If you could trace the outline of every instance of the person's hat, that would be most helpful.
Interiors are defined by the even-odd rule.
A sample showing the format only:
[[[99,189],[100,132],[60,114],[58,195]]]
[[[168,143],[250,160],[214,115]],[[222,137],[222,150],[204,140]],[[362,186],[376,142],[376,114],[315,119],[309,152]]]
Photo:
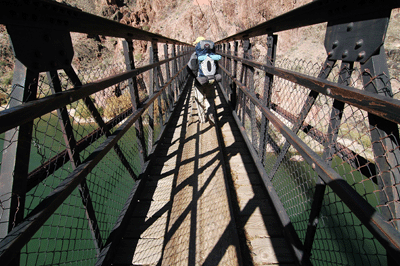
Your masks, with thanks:
[[[201,36],[200,37],[199,36],[193,44],[194,45],[195,45],[199,42],[203,40],[205,40],[205,38]]]

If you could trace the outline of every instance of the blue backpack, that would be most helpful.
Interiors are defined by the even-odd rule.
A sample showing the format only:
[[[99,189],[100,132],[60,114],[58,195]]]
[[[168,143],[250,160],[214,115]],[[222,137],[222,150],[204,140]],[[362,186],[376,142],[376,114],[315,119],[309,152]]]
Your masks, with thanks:
[[[216,72],[216,65],[215,61],[217,61],[221,59],[221,55],[216,55],[215,52],[214,42],[213,42],[209,40],[205,40],[201,41],[196,45],[195,50],[198,59],[199,65],[199,71],[198,76],[202,77],[207,76],[207,77],[212,76],[214,76]]]

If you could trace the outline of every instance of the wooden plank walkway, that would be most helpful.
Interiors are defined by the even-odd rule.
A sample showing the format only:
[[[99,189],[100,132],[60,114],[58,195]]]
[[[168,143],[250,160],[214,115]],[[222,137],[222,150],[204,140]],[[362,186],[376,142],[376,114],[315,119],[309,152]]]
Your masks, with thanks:
[[[231,190],[233,201],[234,213],[240,239],[243,260],[245,265],[296,265],[294,257],[288,244],[283,235],[283,229],[281,224],[252,158],[233,116],[231,108],[225,101],[222,95],[216,98],[216,102],[218,117],[218,127],[221,131],[226,168],[233,187]]]
[[[250,156],[244,143],[237,128],[233,126],[234,121],[227,107],[219,97],[216,98],[217,114],[221,128],[200,122],[192,92],[188,93],[182,106],[179,116],[172,118],[167,134],[159,145],[162,146],[156,160],[152,162],[150,175],[138,204],[134,210],[127,229],[114,258],[114,265],[240,265],[293,264],[293,258],[281,234],[282,230],[269,201],[265,190],[261,185],[260,180]],[[224,144],[218,142],[218,136],[224,135]],[[220,144],[226,147],[223,151]]]

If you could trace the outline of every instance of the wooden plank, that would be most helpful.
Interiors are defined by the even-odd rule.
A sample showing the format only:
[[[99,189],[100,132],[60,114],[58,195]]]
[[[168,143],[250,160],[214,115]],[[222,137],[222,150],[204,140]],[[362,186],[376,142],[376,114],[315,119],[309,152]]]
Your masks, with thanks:
[[[258,208],[249,216],[245,216],[241,217],[241,220],[245,221],[244,228],[248,235],[248,239],[253,240],[253,239],[262,238],[279,237],[283,237],[282,227],[279,221],[275,215],[262,215],[260,209]]]
[[[284,263],[293,263],[294,259],[292,254],[284,238],[258,238],[250,240],[251,252],[254,254],[253,259],[255,265],[279,264]]]
[[[215,130],[209,123],[200,123],[196,108],[192,108],[193,113],[190,117],[182,151],[176,183],[173,194],[174,198],[163,257],[163,265],[239,265],[236,244],[238,240],[229,207],[227,189],[224,179],[223,168],[221,164],[222,155],[219,148]]]
[[[243,257],[253,260],[248,264],[259,265],[294,265],[295,261],[290,249],[283,237],[283,228],[266,191],[259,174],[237,126],[231,116],[230,112],[227,107],[217,103],[220,107],[218,111],[221,118],[220,124],[222,125],[221,131],[224,138],[226,161],[229,167],[237,200],[237,227],[243,232],[243,236],[246,240],[247,249],[250,254],[243,254]]]

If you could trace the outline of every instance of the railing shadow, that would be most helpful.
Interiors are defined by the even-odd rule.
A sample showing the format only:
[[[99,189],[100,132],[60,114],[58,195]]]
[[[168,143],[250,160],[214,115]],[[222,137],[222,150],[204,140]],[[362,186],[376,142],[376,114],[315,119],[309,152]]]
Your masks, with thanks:
[[[234,142],[227,147],[222,140],[220,144],[226,161],[225,165],[227,172],[232,200],[233,207],[237,223],[238,234],[240,239],[240,245],[243,260],[246,265],[250,265],[274,261],[274,263],[294,263],[295,260],[289,246],[285,241],[284,228],[279,219],[276,211],[261,178],[253,161],[246,145],[240,133],[238,126],[232,116],[232,109],[223,96],[221,89],[217,85],[221,103],[217,108],[223,108],[223,111],[219,112],[218,116],[219,124],[218,128],[220,136],[222,136],[221,128],[227,123],[233,132],[237,132],[239,134],[233,134]],[[249,247],[254,243],[248,244],[249,232],[248,227],[255,227],[250,219],[252,215],[262,217],[262,224],[259,223],[255,226],[266,230],[258,230],[262,234],[257,236],[258,240],[265,245],[269,240],[270,250],[275,250],[274,255],[261,253],[256,254]],[[249,178],[245,183],[235,182],[238,177],[232,175],[232,173],[229,161],[239,155],[243,163],[245,171]],[[247,189],[247,193],[251,193],[254,195],[246,199],[241,193],[245,185],[251,185]],[[291,224],[284,226],[294,226]],[[252,249],[257,248],[253,245]]]
[[[173,204],[166,231],[162,258],[157,265],[172,265],[184,263],[190,265],[216,265],[220,263],[226,252],[231,245],[233,222],[225,223],[227,217],[213,216],[215,212],[223,213],[227,211],[222,199],[213,193],[221,183],[215,180],[221,179],[222,163],[220,149],[214,146],[210,149],[204,148],[206,139],[201,138],[207,134],[212,134],[213,127],[199,123],[199,118],[195,109],[188,124],[185,140],[181,143],[184,156],[177,160],[178,173],[174,178],[174,186],[172,194]],[[224,233],[220,233],[221,226],[226,226]],[[228,220],[232,221],[230,213]],[[213,226],[215,230],[210,230]]]

